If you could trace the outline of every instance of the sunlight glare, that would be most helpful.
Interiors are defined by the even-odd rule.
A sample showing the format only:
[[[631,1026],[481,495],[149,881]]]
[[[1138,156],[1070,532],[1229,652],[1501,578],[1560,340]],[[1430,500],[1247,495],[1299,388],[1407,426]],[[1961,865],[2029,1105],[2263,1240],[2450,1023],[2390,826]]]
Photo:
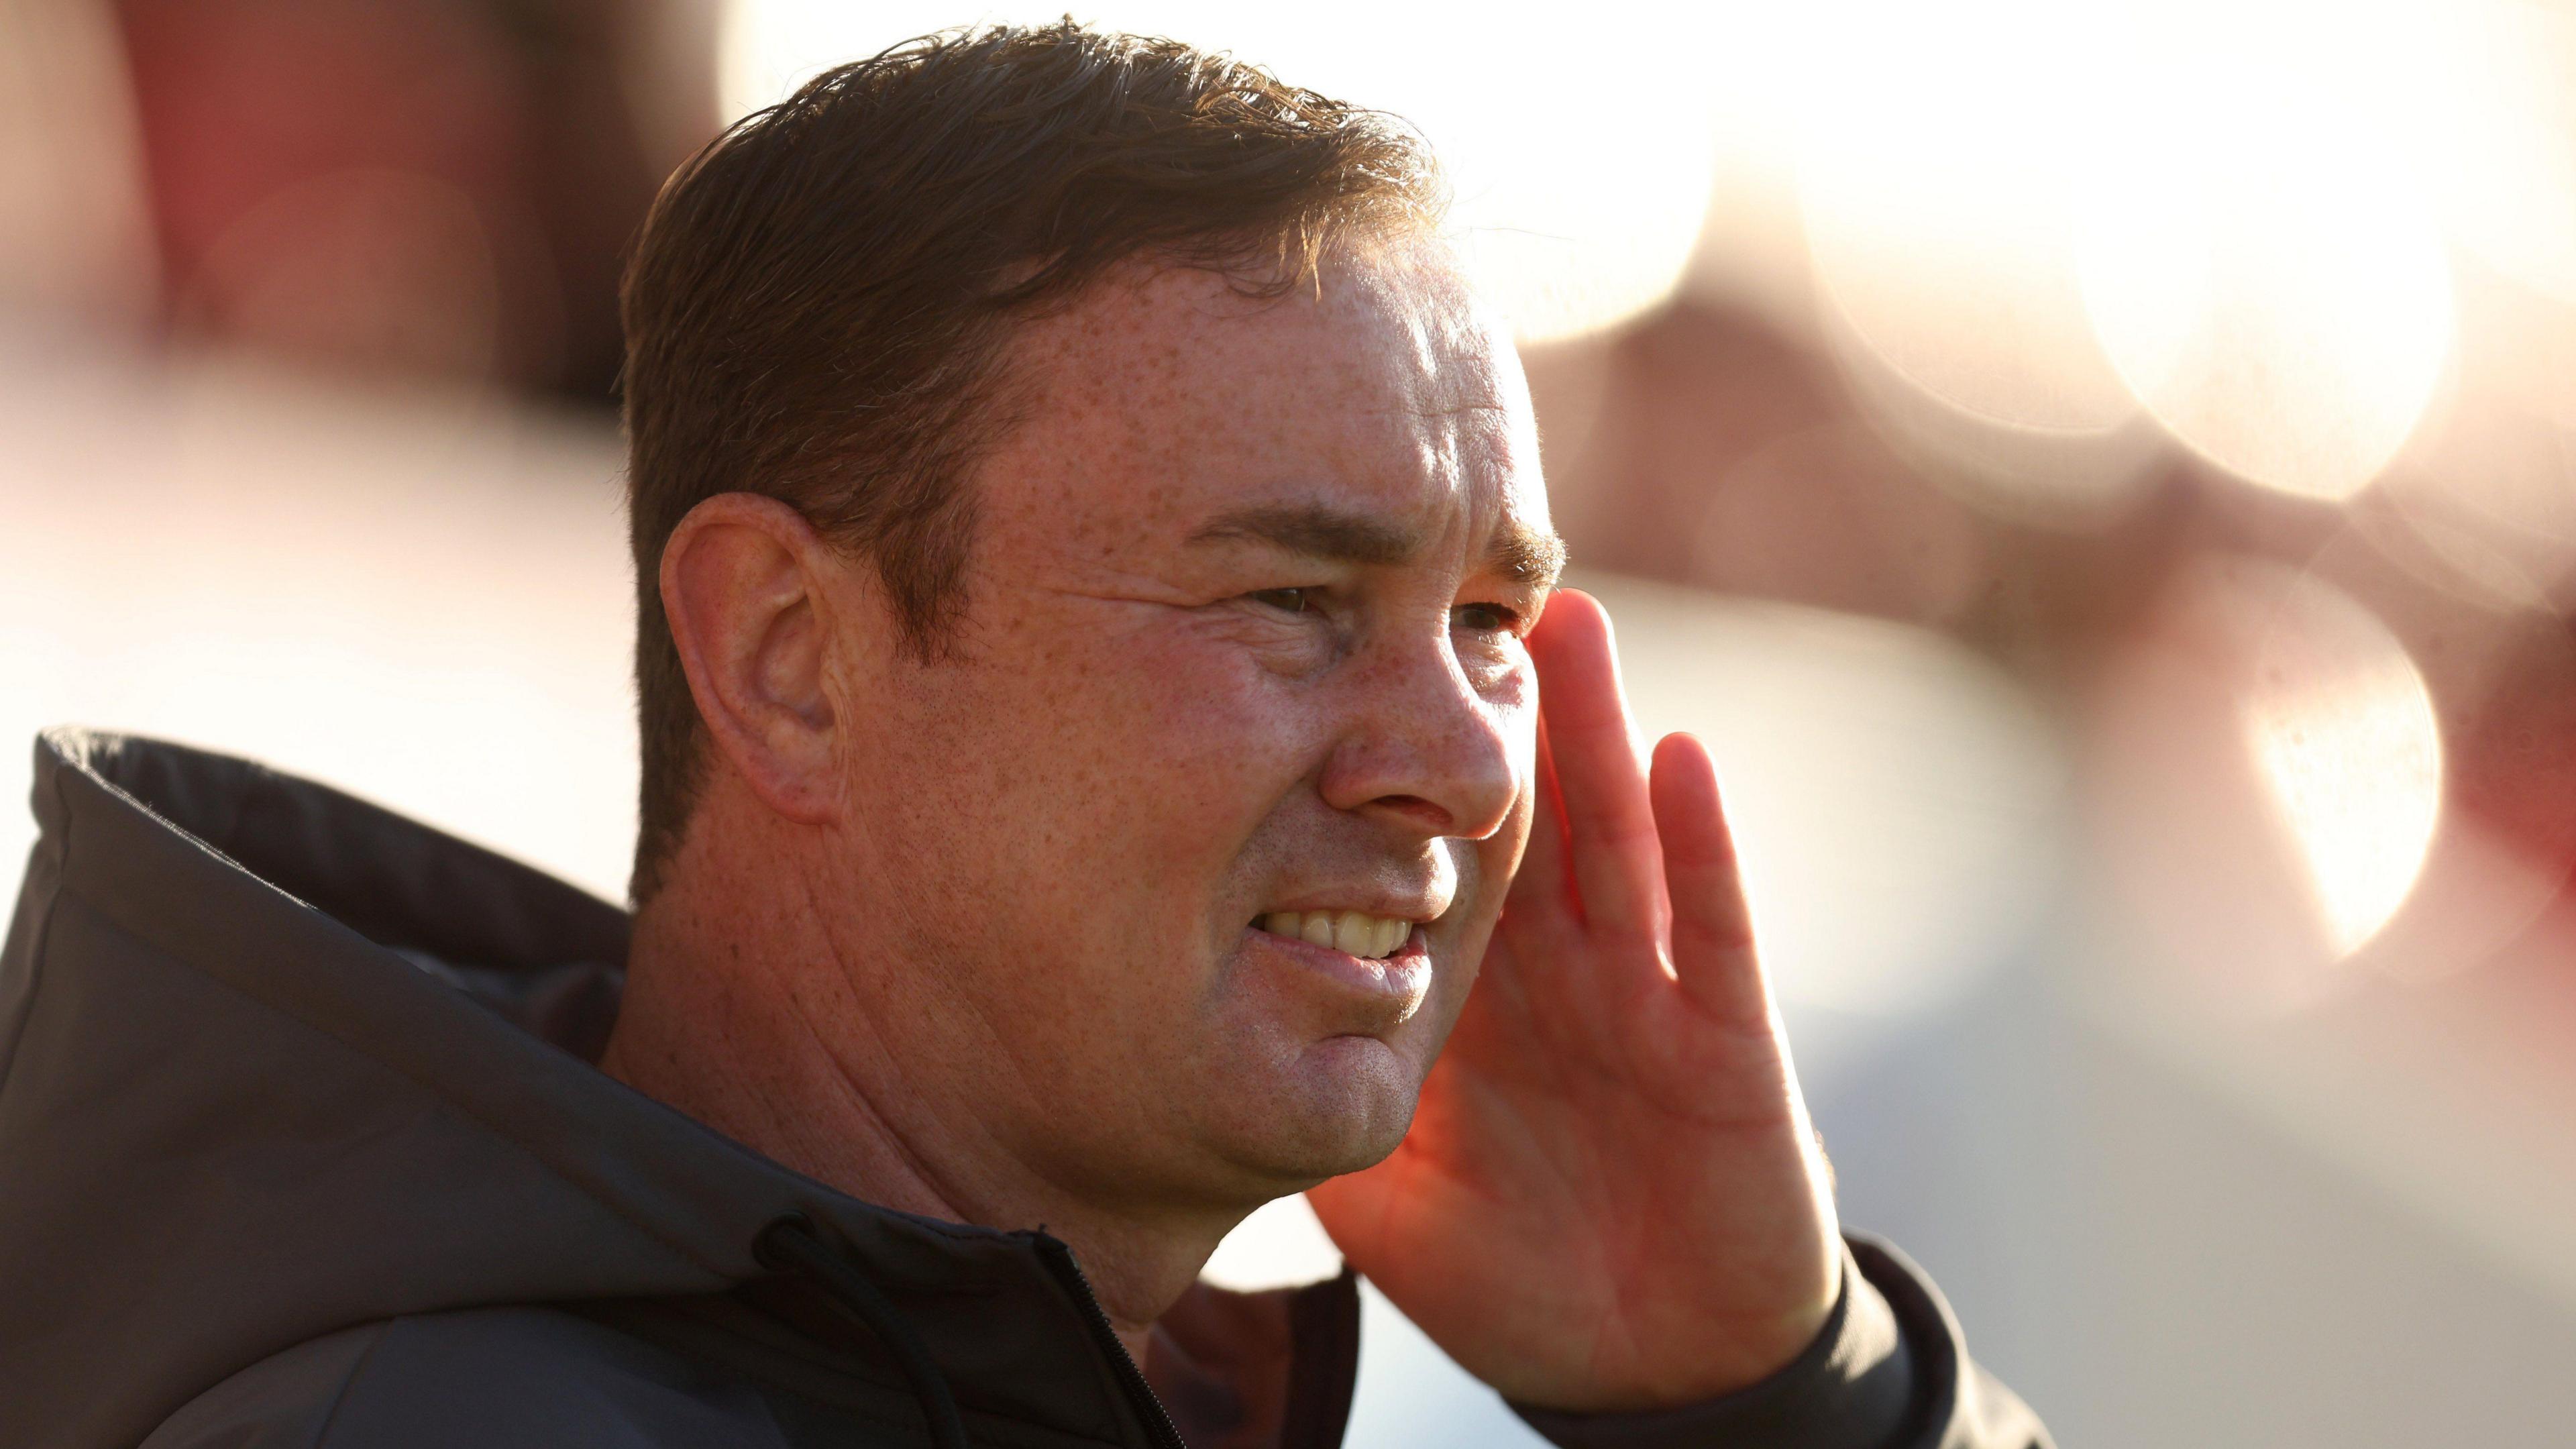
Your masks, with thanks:
[[[1075,18],[1137,33],[1167,35],[1260,63],[1294,84],[1401,116],[1429,138],[1454,190],[1451,226],[1480,285],[1525,342],[1574,335],[1608,326],[1664,299],[1678,283],[1702,228],[1717,158],[1715,103],[1695,68],[1716,42],[1719,9],[1611,0],[1576,8],[1525,3],[1485,7],[1471,24],[1444,7],[1336,0],[1295,8],[1214,7],[1177,0],[1105,0]],[[722,95],[732,116],[772,103],[813,72],[931,30],[978,20],[1043,25],[1066,13],[1060,2],[965,7],[908,0],[858,7],[807,0],[729,0],[724,35]],[[1566,64],[1605,33],[1654,36],[1617,65]]]
[[[2454,236],[2487,264],[2542,294],[2576,302],[2576,16],[2522,0],[2456,0],[2423,30],[2432,84],[2426,88],[2419,136],[2429,173],[2437,179]]]
[[[2394,83],[2369,46],[2342,44],[2340,10],[2276,3],[2255,22],[2244,11],[2182,6],[2143,39],[2148,44],[2111,119],[2111,144],[2082,208],[2078,246],[2083,295],[2105,349],[2133,392],[2179,440],[2231,474],[2297,495],[2341,499],[2368,485],[2407,439],[2432,398],[2450,354],[2455,321],[2447,258],[2425,187],[2406,163],[2410,149],[2383,128],[2368,102],[2376,82]]]
[[[2031,0],[1990,0],[1940,7],[1849,1],[1810,10],[1831,63],[1819,63],[1799,130],[1798,175],[1806,225],[1821,287],[1858,339],[1902,376],[1959,409],[1996,422],[2056,430],[2112,429],[2137,409],[2093,337],[2075,270],[2068,181],[2097,164],[2088,121],[2092,76],[2069,58],[2104,48],[2093,13]]]

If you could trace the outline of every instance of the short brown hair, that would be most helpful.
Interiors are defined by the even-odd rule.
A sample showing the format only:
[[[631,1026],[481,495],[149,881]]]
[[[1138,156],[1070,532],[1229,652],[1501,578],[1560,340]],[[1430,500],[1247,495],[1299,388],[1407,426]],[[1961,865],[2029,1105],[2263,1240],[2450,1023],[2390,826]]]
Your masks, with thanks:
[[[638,588],[637,674],[642,751],[641,830],[630,894],[649,899],[685,825],[703,766],[699,721],[658,595],[659,558],[675,526],[702,499],[751,490],[795,505],[827,538],[871,556],[914,656],[933,660],[951,638],[975,509],[963,477],[1007,422],[996,361],[1012,319],[1068,297],[1116,263],[1145,253],[1222,270],[1249,289],[1285,290],[1309,275],[1333,234],[1429,227],[1441,209],[1437,177],[1418,137],[1391,119],[1285,85],[1262,69],[1165,40],[1092,32],[1068,21],[1048,28],[979,28],[925,37],[819,75],[787,100],[738,122],[672,176],[647,219],[623,288],[630,525]]]

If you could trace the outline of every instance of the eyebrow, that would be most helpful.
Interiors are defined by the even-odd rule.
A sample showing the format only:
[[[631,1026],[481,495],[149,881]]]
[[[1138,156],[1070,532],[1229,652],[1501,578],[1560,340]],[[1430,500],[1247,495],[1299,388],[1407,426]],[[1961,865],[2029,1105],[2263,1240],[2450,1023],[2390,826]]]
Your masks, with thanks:
[[[1552,531],[1535,530],[1512,520],[1496,536],[1487,551],[1488,566],[1511,581],[1543,591],[1554,588],[1566,562],[1567,549],[1561,537]]]
[[[1223,513],[1193,534],[1190,542],[1251,541],[1316,558],[1372,565],[1397,565],[1413,557],[1423,545],[1417,532],[1372,516],[1347,512],[1319,504],[1251,506]],[[1563,567],[1567,549],[1558,535],[1508,520],[1487,547],[1485,566],[1516,583],[1544,590],[1552,587]]]

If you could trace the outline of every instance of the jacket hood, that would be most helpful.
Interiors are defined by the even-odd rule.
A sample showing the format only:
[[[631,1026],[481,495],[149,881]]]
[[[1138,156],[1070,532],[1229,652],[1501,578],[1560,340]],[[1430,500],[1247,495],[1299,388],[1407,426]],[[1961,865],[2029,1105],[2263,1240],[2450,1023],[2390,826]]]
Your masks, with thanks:
[[[333,790],[238,760],[142,739],[60,729],[37,740],[34,802],[41,829],[0,965],[0,1372],[13,1443],[74,1449],[134,1444],[177,1407],[247,1365],[315,1336],[398,1315],[476,1306],[713,1294],[765,1275],[754,1244],[776,1220],[798,1214],[897,1306],[968,1407],[1132,1441],[1137,1410],[1117,1392],[1129,1368],[1055,1240],[922,1219],[874,1207],[792,1172],[589,1066],[613,1019],[629,925],[623,911],[547,876]]]

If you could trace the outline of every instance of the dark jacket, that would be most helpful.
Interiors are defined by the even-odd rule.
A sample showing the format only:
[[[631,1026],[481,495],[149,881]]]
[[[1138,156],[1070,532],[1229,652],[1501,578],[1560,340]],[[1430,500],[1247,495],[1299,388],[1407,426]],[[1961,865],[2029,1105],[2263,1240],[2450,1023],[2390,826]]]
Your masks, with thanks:
[[[546,876],[320,786],[232,759],[145,741],[57,730],[38,741],[34,802],[42,829],[0,963],[0,1443],[15,1449],[556,1449],[560,1446],[1176,1445],[1180,1436],[1108,1326],[1068,1248],[1043,1233],[990,1231],[880,1209],[808,1180],[590,1067],[614,1016],[628,922],[621,911]],[[1550,1437],[1577,1446],[2024,1446],[2045,1442],[2028,1413],[1968,1365],[1948,1313],[1923,1279],[1890,1251],[1859,1244],[1828,1331],[1799,1363],[1741,1395],[1658,1416],[1528,1416]],[[1301,1289],[1242,1296],[1201,1287],[1166,1322],[1194,1370],[1164,1384],[1198,1449],[1268,1443],[1315,1449],[1340,1441],[1357,1361],[1357,1287],[1349,1276]]]

